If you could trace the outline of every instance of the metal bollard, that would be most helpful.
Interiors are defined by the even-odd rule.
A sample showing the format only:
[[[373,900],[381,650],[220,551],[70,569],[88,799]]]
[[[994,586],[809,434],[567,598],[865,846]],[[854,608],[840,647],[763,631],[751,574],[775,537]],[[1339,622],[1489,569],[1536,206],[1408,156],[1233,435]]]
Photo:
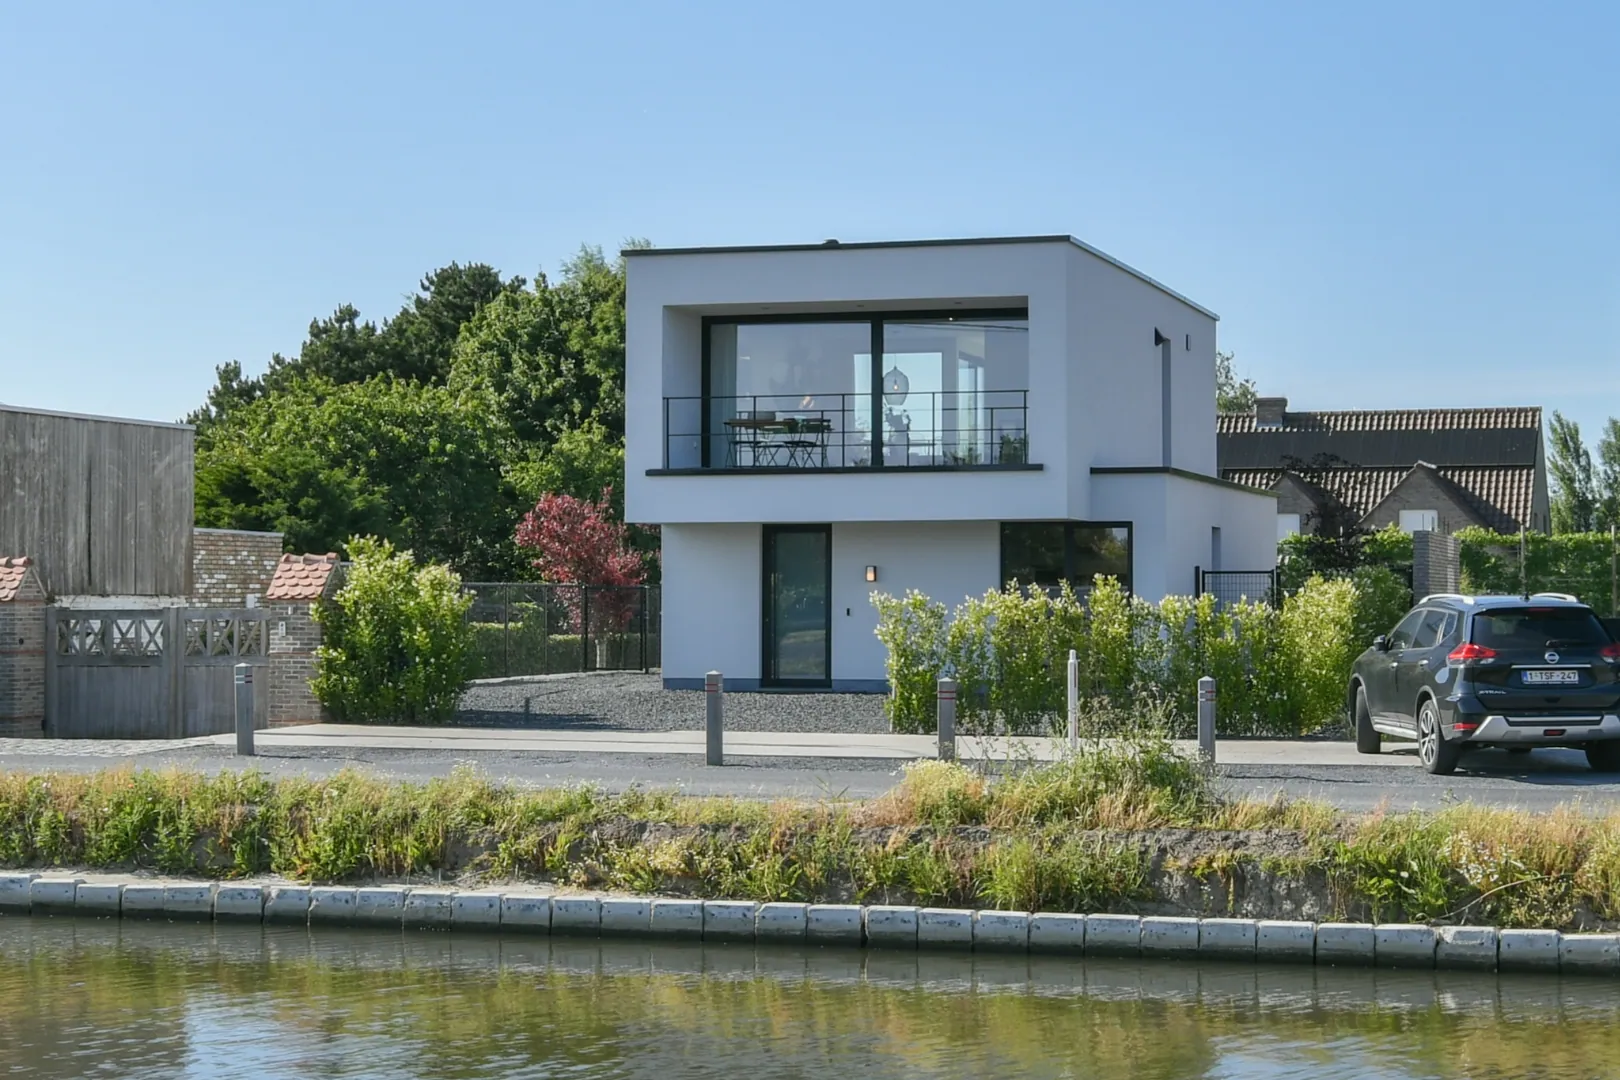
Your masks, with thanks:
[[[237,756],[254,756],[254,706],[252,665],[245,663],[234,665],[234,685],[236,750]]]
[[[718,671],[709,671],[705,678],[706,706],[706,761],[709,766],[723,766],[723,728],[724,682],[722,673]]]
[[[1205,676],[1198,679],[1198,707],[1197,718],[1199,750],[1202,756],[1212,764],[1216,758],[1215,727],[1216,715],[1216,681],[1211,677]]]
[[[937,682],[937,729],[938,745],[937,756],[939,760],[952,761],[956,760],[955,729],[958,684],[955,679],[941,678]]]
[[[1067,666],[1067,730],[1070,753],[1078,752],[1079,716],[1079,663],[1076,649],[1070,649]]]

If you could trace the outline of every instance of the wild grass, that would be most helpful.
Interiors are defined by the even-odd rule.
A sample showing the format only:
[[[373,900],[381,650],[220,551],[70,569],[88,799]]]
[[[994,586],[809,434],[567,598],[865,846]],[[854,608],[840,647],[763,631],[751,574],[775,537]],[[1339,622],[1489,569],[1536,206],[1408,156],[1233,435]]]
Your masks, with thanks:
[[[469,770],[422,784],[393,784],[350,771],[325,779],[272,779],[262,774],[115,771],[92,774],[0,774],[0,866],[144,869],[214,878],[274,874],[307,881],[414,880],[453,877],[545,881],[634,892],[776,900],[849,900],[1056,910],[1129,910],[1154,899],[1161,875],[1176,869],[1234,880],[1245,873],[1326,882],[1339,912],[1377,919],[1592,928],[1620,923],[1620,814],[1598,817],[1573,807],[1536,815],[1460,804],[1434,813],[1346,815],[1320,803],[1282,799],[1223,801],[1204,768],[1161,739],[1090,743],[1081,755],[991,776],[961,764],[913,763],[890,792],[873,801],[777,801],[688,797],[639,789],[613,795],[589,786],[528,790],[498,785]],[[1162,830],[1195,830],[1214,838],[1183,860]],[[1225,832],[1280,838],[1278,843],[1220,847]]]

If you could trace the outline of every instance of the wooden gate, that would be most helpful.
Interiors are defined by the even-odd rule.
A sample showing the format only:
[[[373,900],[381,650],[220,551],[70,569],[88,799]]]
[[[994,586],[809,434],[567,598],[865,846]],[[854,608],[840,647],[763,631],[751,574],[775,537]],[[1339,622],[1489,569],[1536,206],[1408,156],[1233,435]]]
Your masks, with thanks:
[[[46,736],[52,738],[180,738],[234,731],[234,665],[245,662],[253,665],[255,727],[268,725],[268,612],[262,609],[190,609],[98,610],[49,607],[46,611]]]

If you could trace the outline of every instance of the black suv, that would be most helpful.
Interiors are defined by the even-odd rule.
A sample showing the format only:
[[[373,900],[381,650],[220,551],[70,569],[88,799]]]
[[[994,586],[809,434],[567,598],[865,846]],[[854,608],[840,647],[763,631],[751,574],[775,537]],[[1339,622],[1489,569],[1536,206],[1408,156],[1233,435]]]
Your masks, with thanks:
[[[1425,597],[1388,635],[1379,637],[1355,662],[1348,689],[1358,752],[1379,753],[1382,735],[1417,740],[1420,761],[1430,773],[1453,773],[1465,747],[1494,746],[1524,753],[1536,746],[1582,746],[1594,771],[1620,771],[1620,645],[1591,609],[1569,596],[1543,593],[1527,597],[1439,595]]]

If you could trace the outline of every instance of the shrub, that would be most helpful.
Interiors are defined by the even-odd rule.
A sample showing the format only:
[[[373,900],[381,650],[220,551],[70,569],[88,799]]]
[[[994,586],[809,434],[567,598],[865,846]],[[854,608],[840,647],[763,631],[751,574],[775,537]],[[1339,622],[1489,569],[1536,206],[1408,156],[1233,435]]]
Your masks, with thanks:
[[[1359,568],[1352,573],[1350,579],[1356,590],[1357,597],[1353,633],[1356,649],[1365,649],[1379,635],[1387,634],[1410,609],[1413,599],[1410,589],[1405,580],[1387,567],[1370,565]]]
[[[317,674],[311,685],[317,697],[339,721],[435,723],[444,721],[454,712],[461,692],[474,670],[473,632],[464,619],[473,599],[462,593],[460,579],[443,565],[416,566],[409,552],[396,552],[388,542],[358,537],[347,548],[353,564],[340,591],[314,614],[323,627],[324,642],[317,652]]]
[[[884,706],[893,729],[902,732],[932,732],[937,724],[936,700],[937,679],[944,676],[945,634],[945,607],[913,589],[900,599],[874,592],[871,599],[878,612],[877,636],[888,649],[886,671],[891,692]]]

